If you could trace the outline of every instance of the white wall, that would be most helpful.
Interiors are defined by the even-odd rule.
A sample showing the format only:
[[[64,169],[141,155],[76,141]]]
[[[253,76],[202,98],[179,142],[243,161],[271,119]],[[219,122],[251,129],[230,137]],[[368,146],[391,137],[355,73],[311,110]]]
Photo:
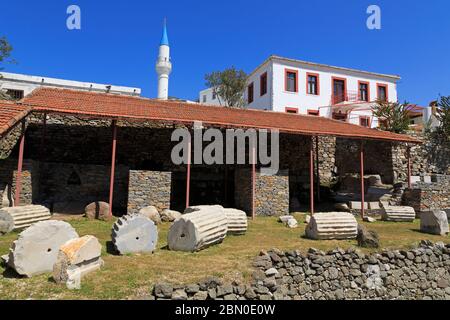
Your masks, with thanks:
[[[266,63],[253,72],[249,77],[247,85],[253,83],[254,90],[253,93],[253,102],[248,105],[248,88],[246,88],[244,95],[245,103],[248,108],[264,110],[272,110],[272,103],[273,85],[272,63]],[[262,97],[260,91],[260,76],[267,72],[267,91]]]
[[[309,110],[319,111],[320,116],[331,118],[333,109],[332,106],[332,77],[346,78],[346,89],[351,101],[358,96],[359,88],[358,81],[369,82],[369,101],[373,102],[377,100],[377,84],[387,85],[388,89],[388,100],[391,102],[397,102],[396,78],[354,70],[349,70],[328,66],[311,64],[298,61],[288,61],[274,58],[275,59],[269,59],[251,73],[248,80],[248,84],[253,83],[254,87],[253,95],[254,99],[252,103],[248,104],[248,89],[245,90],[244,97],[247,108],[276,111],[281,112],[286,112],[286,108],[297,108],[299,114],[307,114]],[[371,127],[378,127],[378,119],[374,118],[370,107],[375,104],[365,103],[350,112],[347,121],[353,124],[360,125],[360,117],[370,117]],[[285,89],[285,69],[290,69],[298,71],[298,92],[287,92]],[[307,73],[314,73],[319,75],[319,95],[313,95],[307,94]],[[212,89],[207,89],[200,92],[200,103],[203,103],[203,94],[207,96],[206,104],[219,105],[218,100],[212,100]],[[267,72],[268,81],[267,86],[267,93],[261,97],[260,92],[260,76]]]
[[[217,106],[226,106],[226,105],[223,99],[220,99],[219,101],[219,97],[215,96],[217,97],[214,99],[213,98],[213,90],[212,88],[208,88],[201,91],[200,90],[199,97],[199,103],[202,104]],[[206,101],[205,102],[204,97],[206,97]]]
[[[35,89],[42,86],[80,90],[98,92],[106,92],[108,85],[95,83],[74,81],[68,80],[44,77],[10,73],[4,72],[0,72],[0,90],[5,90],[9,89],[16,90],[20,90],[24,91],[24,97],[30,93]],[[136,88],[111,85],[109,92],[111,93],[140,96],[141,92],[141,88]]]
[[[358,81],[365,81],[370,83],[370,101],[377,100],[377,83],[388,85],[388,100],[396,103],[397,99],[396,85],[394,80],[385,79],[375,76],[359,75],[355,72],[343,71],[339,73],[322,67],[314,67],[297,64],[293,64],[281,63],[274,61],[273,65],[274,81],[274,88],[273,111],[285,111],[285,107],[291,107],[298,108],[300,114],[307,114],[308,109],[316,110],[320,110],[320,114],[326,116],[330,111],[325,108],[318,108],[325,106],[330,106],[332,94],[332,76],[347,79],[347,90],[349,94],[358,92]],[[298,71],[298,93],[285,92],[285,68]],[[319,74],[319,80],[320,96],[311,95],[306,93],[306,72],[310,72]]]

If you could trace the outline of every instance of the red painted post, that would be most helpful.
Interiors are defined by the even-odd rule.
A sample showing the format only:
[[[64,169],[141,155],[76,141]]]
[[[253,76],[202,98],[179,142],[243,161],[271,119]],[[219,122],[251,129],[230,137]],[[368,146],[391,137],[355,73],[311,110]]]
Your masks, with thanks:
[[[410,189],[412,188],[411,175],[411,159],[410,152],[410,148],[408,145],[407,152],[407,162],[408,160],[407,166],[408,166],[407,170],[408,178],[408,188]]]
[[[20,197],[22,189],[22,179],[23,157],[24,153],[25,135],[25,120],[23,120],[22,123],[22,130],[20,140],[19,151],[18,162],[18,166],[16,180],[15,197],[14,206],[19,206],[20,204]]]
[[[256,173],[256,150],[254,145],[253,144],[252,151],[252,218],[254,221],[255,217],[255,195]]]
[[[189,138],[188,147],[187,164],[187,168],[186,187],[186,208],[188,208],[190,203],[190,185],[191,167],[191,141]]]
[[[112,123],[113,134],[112,143],[112,153],[111,168],[110,183],[109,204],[109,216],[112,217],[113,198],[114,186],[115,167],[116,157],[117,136],[117,129],[116,120],[113,120]]]
[[[314,160],[313,141],[311,136],[310,155],[310,212],[312,216],[314,213]]]
[[[361,139],[360,154],[360,169],[361,189],[361,218],[364,218],[365,212],[365,199],[364,195],[365,191],[364,178],[364,147],[363,142]]]
[[[318,136],[315,137],[316,143],[316,172],[317,178],[316,176],[317,182],[317,199],[319,203],[320,201],[320,180],[319,157],[319,140]]]

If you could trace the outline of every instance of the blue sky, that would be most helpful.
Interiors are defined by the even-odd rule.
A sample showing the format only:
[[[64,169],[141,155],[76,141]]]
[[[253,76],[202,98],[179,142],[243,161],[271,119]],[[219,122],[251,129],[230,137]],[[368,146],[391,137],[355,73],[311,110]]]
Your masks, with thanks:
[[[8,2],[7,10],[0,10],[0,36],[6,35],[14,47],[13,56],[19,64],[4,66],[6,71],[85,81],[142,87],[144,96],[155,97],[157,88],[154,67],[164,17],[167,17],[174,66],[170,81],[170,95],[190,99],[197,99],[198,91],[204,88],[204,74],[214,70],[220,70],[232,65],[250,72],[270,55],[275,54],[293,58],[403,76],[398,88],[400,99],[424,105],[440,95],[450,95],[450,0],[415,1],[399,0],[293,1],[238,1],[230,0],[216,1],[130,0],[126,1],[88,0],[28,1],[17,0]],[[382,29],[373,31],[366,28],[366,9],[371,4],[380,5],[382,12]],[[81,30],[69,31],[66,27],[66,8],[72,4],[80,5],[82,15]]]

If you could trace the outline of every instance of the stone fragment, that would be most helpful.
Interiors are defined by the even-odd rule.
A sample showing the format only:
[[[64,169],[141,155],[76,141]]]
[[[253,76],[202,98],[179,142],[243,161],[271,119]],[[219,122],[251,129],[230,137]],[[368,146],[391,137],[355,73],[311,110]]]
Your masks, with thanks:
[[[180,218],[181,218],[182,214],[180,212],[173,210],[168,209],[164,209],[161,213],[160,216],[162,221],[165,222],[172,222]]]
[[[287,227],[292,228],[296,228],[298,227],[298,223],[296,219],[294,218],[292,218],[288,220],[286,224]]]
[[[12,216],[4,211],[0,210],[0,236],[4,235],[10,232],[14,229],[14,220]]]
[[[380,204],[377,200],[377,202],[369,202],[368,204],[369,210],[379,210],[380,208]]]
[[[306,215],[305,218],[305,223],[308,224],[309,224],[311,219],[311,215]]]
[[[187,295],[184,289],[176,289],[172,294],[171,299],[174,300],[187,300]]]
[[[121,254],[136,253],[140,252],[145,253],[151,253],[155,250],[158,240],[158,231],[154,222],[147,217],[140,215],[127,215],[118,219],[113,226],[111,236],[115,249]]]
[[[0,220],[4,216],[3,220],[8,220],[12,219],[14,223],[14,230],[21,229],[28,227],[36,222],[49,220],[51,218],[51,214],[48,208],[40,205],[27,205],[29,206],[9,207],[0,209]],[[10,218],[6,218],[6,216],[10,216]]]
[[[3,191],[1,194],[0,208],[10,207],[14,207],[14,198],[12,193],[12,189],[10,185],[8,184],[7,184],[2,187],[0,187],[0,191],[3,190]]]
[[[357,234],[357,221],[353,215],[349,213],[339,212],[328,212],[324,213],[317,213],[312,216],[310,221],[305,230],[306,236],[311,239],[319,240],[338,239],[349,239],[356,238]]]
[[[349,204],[349,208],[355,210],[361,210],[361,201],[350,201]],[[364,205],[364,209],[368,210],[368,202],[365,202]]]
[[[187,286],[186,287],[186,292],[190,294],[194,294],[198,292],[200,289],[199,285],[195,284],[191,284]]]
[[[230,208],[225,208],[223,210],[227,218],[227,225],[228,229],[227,234],[242,235],[246,233],[248,226],[248,220],[247,215],[244,211],[236,209]]]
[[[423,178],[423,182],[427,184],[431,184],[432,182],[432,180],[431,176],[424,176]]]
[[[415,211],[413,207],[403,206],[385,206],[383,207],[382,216],[383,220],[389,221],[400,222],[413,222],[416,216]]]
[[[366,229],[365,226],[359,224],[358,227],[358,232],[357,236],[358,246],[368,248],[378,248],[379,246],[379,237],[377,233],[375,231]]]
[[[195,293],[193,297],[193,300],[206,300],[208,297],[208,292],[204,291],[200,291],[196,293]]]
[[[157,225],[161,223],[161,218],[159,213],[156,207],[152,206],[148,206],[139,210],[139,215],[141,215],[150,219],[151,220]]]
[[[111,219],[110,215],[109,214],[110,207],[108,203],[100,201],[97,201],[90,204],[85,207],[85,216],[89,219],[94,219],[107,221]]]
[[[444,236],[449,233],[449,225],[447,217],[445,211],[437,210],[434,210],[426,212],[422,212],[420,216],[420,222],[421,220],[420,228],[421,232],[438,235]]]
[[[52,271],[57,258],[60,246],[72,239],[78,238],[78,234],[72,226],[66,222],[49,220],[50,221],[42,221],[34,224],[20,233],[18,239],[14,241],[10,249],[7,263],[9,267],[13,268],[18,274],[29,277],[35,275]]]
[[[155,296],[159,298],[167,298],[165,299],[171,298],[173,291],[174,290],[172,285],[168,283],[158,283],[154,286],[154,290],[153,291]]]
[[[201,250],[209,246],[222,242],[226,236],[228,229],[228,220],[221,206],[200,206],[186,209],[189,213],[185,214],[171,225],[168,235],[168,245],[170,250],[191,252]]]
[[[81,279],[87,274],[100,269],[104,262],[101,258],[101,245],[98,240],[98,239],[90,235],[84,236],[84,237],[72,239],[68,241],[60,247],[56,262],[53,267],[53,279],[58,283],[65,283],[68,289],[81,289]]]
[[[372,217],[366,216],[363,218],[364,223],[365,222],[372,223],[376,222],[376,219]]]
[[[365,274],[367,278],[365,284],[367,288],[372,290],[381,288],[383,285],[383,280],[381,279],[381,275],[380,268],[378,265],[374,264],[367,266],[367,270]]]
[[[269,277],[278,275],[279,273],[275,268],[271,268],[265,271],[265,275]]]
[[[292,218],[295,218],[291,215],[282,215],[284,216],[280,216],[278,219],[279,222],[283,223],[287,223],[288,220]]]
[[[222,297],[226,295],[234,293],[233,292],[233,288],[231,284],[225,284],[217,287],[217,294],[216,292],[217,297]]]

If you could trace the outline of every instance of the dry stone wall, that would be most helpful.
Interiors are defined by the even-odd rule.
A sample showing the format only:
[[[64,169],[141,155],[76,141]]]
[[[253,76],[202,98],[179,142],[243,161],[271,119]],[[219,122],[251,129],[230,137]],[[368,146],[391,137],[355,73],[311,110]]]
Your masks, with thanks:
[[[428,183],[420,182],[413,184],[412,189],[406,189],[403,195],[403,204],[414,207],[416,212],[427,211],[434,209],[450,209],[450,175],[436,175],[432,177],[432,183]]]
[[[261,174],[258,168],[256,173],[255,182],[255,215],[270,216],[284,215],[289,213],[289,172],[286,170],[279,171],[277,175],[269,175]],[[251,213],[252,196],[251,173],[250,169],[242,168],[235,171],[235,195],[236,207],[245,211],[249,214]]]
[[[37,182],[36,178],[38,173],[38,168],[35,162],[25,159],[23,163],[22,174],[22,188],[20,200],[20,205],[27,205],[32,204],[34,199],[33,188]],[[17,165],[17,161],[14,159],[7,158],[9,159],[0,160],[0,195],[2,195],[5,190],[10,185],[10,197],[14,200],[14,196],[16,187]]]
[[[174,285],[167,283],[159,283],[154,286],[150,299],[207,300],[354,300],[364,299],[377,300],[450,300],[450,244],[436,243],[422,241],[419,247],[409,250],[385,250],[379,253],[367,255],[351,248],[347,250],[337,249],[325,253],[316,249],[310,249],[306,254],[295,250],[285,252],[275,249],[260,254],[254,261],[255,270],[250,283],[235,282],[227,283],[213,276],[194,284],[184,285]]]
[[[155,206],[160,211],[170,208],[171,192],[171,172],[146,171],[142,170],[130,170],[129,175],[128,202],[128,214],[138,213],[140,209],[149,206]]]

